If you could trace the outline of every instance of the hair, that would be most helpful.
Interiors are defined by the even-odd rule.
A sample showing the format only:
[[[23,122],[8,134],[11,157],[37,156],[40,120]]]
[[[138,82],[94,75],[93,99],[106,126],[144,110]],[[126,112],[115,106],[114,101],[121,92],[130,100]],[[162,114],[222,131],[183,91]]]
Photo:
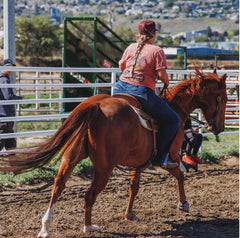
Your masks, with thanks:
[[[131,75],[132,75],[136,65],[138,57],[139,57],[141,50],[146,42],[148,42],[153,36],[154,38],[155,32],[149,32],[147,35],[137,34],[137,42],[138,44],[137,49],[134,56],[134,63],[131,71]]]

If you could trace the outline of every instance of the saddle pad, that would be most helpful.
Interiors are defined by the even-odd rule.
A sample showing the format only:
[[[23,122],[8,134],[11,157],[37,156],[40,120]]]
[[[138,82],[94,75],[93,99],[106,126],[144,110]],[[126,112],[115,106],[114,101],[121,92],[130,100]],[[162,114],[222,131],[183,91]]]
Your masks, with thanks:
[[[140,103],[134,96],[123,93],[118,93],[111,96],[114,97],[121,99],[126,100],[137,115],[139,119],[140,123],[143,127],[144,128],[152,132],[154,128],[154,130],[155,133],[158,129],[158,126],[154,119],[146,113],[141,109],[142,107]],[[152,124],[155,126],[152,128]],[[153,123],[150,122],[152,121]]]
[[[152,119],[153,121],[152,117],[151,117],[143,111],[142,110],[131,105],[130,105],[133,110],[134,110],[137,115],[141,125],[146,129],[151,131],[153,130],[151,122]]]

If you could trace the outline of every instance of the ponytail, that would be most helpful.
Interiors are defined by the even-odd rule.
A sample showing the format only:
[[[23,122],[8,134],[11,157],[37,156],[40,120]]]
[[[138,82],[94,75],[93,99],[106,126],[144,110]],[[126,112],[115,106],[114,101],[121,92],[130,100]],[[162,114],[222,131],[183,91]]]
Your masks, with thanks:
[[[138,44],[137,49],[134,56],[134,62],[133,66],[131,70],[131,76],[133,76],[133,74],[137,61],[138,58],[140,54],[141,50],[146,42],[147,42],[154,36],[155,32],[151,34],[150,33],[146,35],[138,34],[137,36],[137,40]]]

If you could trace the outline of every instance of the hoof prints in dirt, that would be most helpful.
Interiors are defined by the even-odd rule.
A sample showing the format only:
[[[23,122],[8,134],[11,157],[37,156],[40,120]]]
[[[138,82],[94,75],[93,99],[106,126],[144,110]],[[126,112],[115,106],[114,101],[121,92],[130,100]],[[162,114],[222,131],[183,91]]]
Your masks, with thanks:
[[[177,185],[175,179],[165,171],[161,169],[156,169],[155,174],[147,173],[142,175],[139,192],[134,204],[134,210],[139,219],[136,221],[124,221],[124,214],[128,199],[128,190],[129,182],[127,176],[120,171],[115,170],[106,188],[99,196],[93,209],[93,224],[97,225],[101,228],[101,232],[92,234],[82,232],[83,228],[83,200],[84,194],[90,185],[90,180],[84,180],[81,178],[72,176],[67,183],[66,188],[56,205],[53,215],[53,220],[50,226],[50,237],[67,238],[94,237],[183,237],[239,238],[239,211],[238,206],[239,202],[238,191],[239,191],[238,158],[231,157],[231,163],[226,160],[222,160],[219,164],[206,164],[200,165],[198,171],[191,170],[186,175],[185,186],[187,198],[190,205],[190,213],[181,212],[177,208]],[[34,187],[24,187],[13,189],[2,188],[0,192],[0,237],[29,238],[36,237],[41,228],[41,220],[46,211],[50,199],[52,186],[48,187],[44,183]],[[233,159],[236,163],[232,163]]]

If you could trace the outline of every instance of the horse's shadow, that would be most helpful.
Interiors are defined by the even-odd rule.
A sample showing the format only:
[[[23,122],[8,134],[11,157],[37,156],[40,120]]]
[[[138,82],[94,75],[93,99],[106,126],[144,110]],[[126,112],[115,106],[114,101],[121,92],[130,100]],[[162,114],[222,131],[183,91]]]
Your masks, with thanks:
[[[216,218],[210,220],[206,220],[203,216],[202,218],[205,220],[191,219],[180,224],[176,221],[170,222],[166,221],[166,223],[173,225],[171,230],[162,231],[160,235],[160,237],[189,237],[193,238],[197,237],[212,238],[217,238],[221,237],[228,238],[238,238],[239,236],[239,223],[238,219]]]
[[[183,222],[175,221],[166,221],[165,223],[170,225],[173,228],[156,232],[152,231],[148,233],[134,234],[130,234],[119,232],[101,232],[101,235],[97,236],[84,236],[85,238],[96,237],[94,238],[102,237],[103,233],[105,237],[130,237],[128,238],[135,237],[177,237],[181,238],[185,237],[198,238],[218,238],[222,237],[227,238],[239,238],[239,223],[238,219],[213,218],[215,219],[200,221],[202,220],[191,219],[187,221]],[[149,230],[151,230],[151,226],[149,226]]]

